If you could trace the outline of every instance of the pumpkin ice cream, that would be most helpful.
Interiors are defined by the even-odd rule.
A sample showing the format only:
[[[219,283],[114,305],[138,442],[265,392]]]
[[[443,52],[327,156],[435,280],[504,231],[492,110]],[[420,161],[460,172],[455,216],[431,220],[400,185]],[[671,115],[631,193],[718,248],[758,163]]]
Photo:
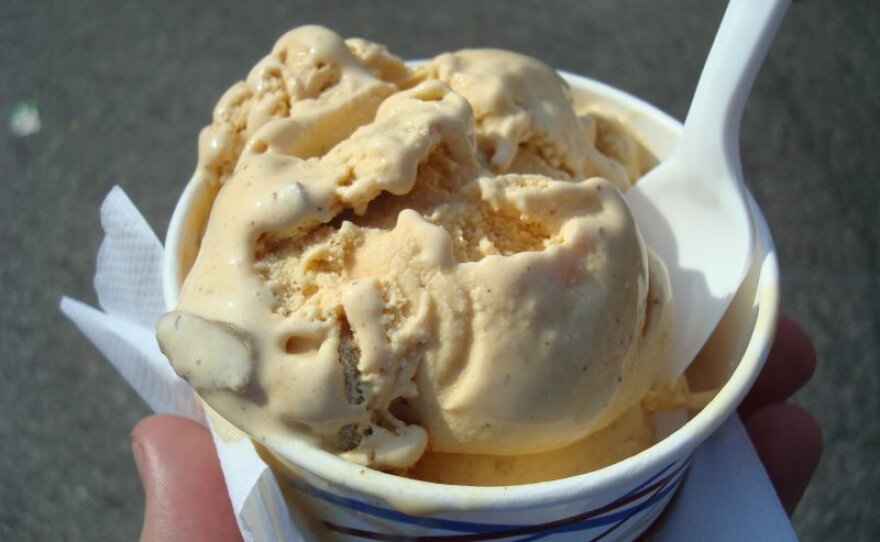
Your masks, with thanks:
[[[182,286],[177,308],[163,317],[156,332],[162,349],[176,370],[216,412],[252,436],[301,439],[360,464],[396,472],[414,467],[425,453],[506,456],[541,453],[568,447],[633,412],[647,393],[664,354],[670,326],[669,286],[664,265],[645,245],[621,192],[651,165],[638,144],[614,120],[575,107],[568,87],[553,70],[532,58],[497,50],[467,50],[443,55],[411,69],[379,45],[362,40],[345,40],[321,27],[303,27],[285,34],[244,80],[228,90],[215,109],[214,122],[202,132],[197,180],[217,188],[199,252]]]

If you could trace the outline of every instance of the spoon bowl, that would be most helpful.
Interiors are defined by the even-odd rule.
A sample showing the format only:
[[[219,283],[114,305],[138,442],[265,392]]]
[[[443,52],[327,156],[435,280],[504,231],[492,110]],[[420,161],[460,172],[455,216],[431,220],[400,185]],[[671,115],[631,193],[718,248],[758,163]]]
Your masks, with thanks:
[[[791,0],[730,0],[700,78],[685,123],[681,139],[673,153],[626,192],[626,196],[647,244],[657,251],[668,267],[675,306],[675,328],[666,360],[657,379],[658,384],[670,383],[682,375],[717,325],[737,290],[749,266],[755,234],[749,211],[739,152],[739,128],[747,97]]]

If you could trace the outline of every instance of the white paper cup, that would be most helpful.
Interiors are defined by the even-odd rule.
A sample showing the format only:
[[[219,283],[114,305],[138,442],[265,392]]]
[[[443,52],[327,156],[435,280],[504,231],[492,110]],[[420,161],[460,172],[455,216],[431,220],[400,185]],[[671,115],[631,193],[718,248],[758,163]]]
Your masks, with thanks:
[[[344,540],[407,540],[416,537],[440,541],[515,540],[579,540],[628,541],[636,539],[656,520],[682,481],[694,450],[731,416],[758,375],[774,338],[779,306],[779,279],[775,248],[764,217],[752,199],[751,209],[756,229],[755,259],[743,284],[715,333],[689,370],[688,377],[693,390],[721,388],[712,401],[681,428],[643,452],[597,471],[559,480],[517,486],[476,487],[435,484],[391,475],[353,464],[298,441],[271,441],[266,443],[279,462],[273,465],[289,503],[303,508],[327,529],[328,537]],[[194,179],[186,188],[173,214],[165,244],[164,281],[165,300],[169,310],[176,305],[179,287],[196,254],[214,192]],[[583,77],[561,73],[570,84],[634,127],[650,151],[661,159],[671,152],[681,132],[681,124],[647,103],[611,87]]]

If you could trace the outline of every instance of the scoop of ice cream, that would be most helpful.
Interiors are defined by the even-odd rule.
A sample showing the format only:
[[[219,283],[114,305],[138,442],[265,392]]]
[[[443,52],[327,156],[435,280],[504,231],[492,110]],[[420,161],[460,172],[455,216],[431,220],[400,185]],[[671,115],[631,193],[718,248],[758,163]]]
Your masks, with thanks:
[[[442,54],[416,70],[416,77],[432,78],[444,81],[456,92],[466,98],[473,108],[479,148],[484,153],[493,172],[539,173],[553,178],[566,180],[599,176],[610,180],[623,191],[635,178],[617,161],[599,152],[594,145],[596,137],[586,138],[581,121],[573,112],[568,85],[548,66],[532,58],[504,50],[464,50],[459,52]]]
[[[403,63],[379,45],[363,40],[352,40],[349,45],[327,29],[315,26],[309,26],[290,31],[278,40],[271,53],[253,67],[246,80],[235,84],[223,95],[214,110],[214,122],[202,131],[199,138],[199,163],[196,171],[209,183],[220,183],[231,174],[246,142],[252,143],[258,150],[270,140],[274,146],[273,152],[304,157],[320,155],[349,135],[354,128],[371,120],[380,103],[398,88],[392,83],[407,72]],[[252,138],[257,131],[262,131],[262,138]],[[304,131],[309,131],[309,137],[301,137]]]
[[[650,414],[639,405],[635,405],[615,419],[610,425],[567,446],[545,452],[513,455],[473,454],[426,452],[415,466],[406,473],[408,477],[431,482],[470,486],[508,486],[548,481],[573,476],[605,467],[634,455],[647,448],[655,442],[655,433]]]
[[[619,189],[631,182],[625,166],[600,152],[572,107],[565,84],[553,71],[533,59],[499,51],[468,51],[439,57],[411,75],[385,48],[360,40],[345,41],[321,27],[304,27],[286,34],[248,76],[224,95],[200,141],[199,181],[220,185],[197,258],[181,289],[178,308],[161,319],[156,336],[173,366],[219,414],[256,437],[300,438],[362,464],[389,469],[410,468],[426,450],[448,453],[515,455],[559,449],[609,425],[645,396],[662,357],[669,329],[669,286],[662,263],[647,250]],[[616,182],[593,176],[599,170]]]

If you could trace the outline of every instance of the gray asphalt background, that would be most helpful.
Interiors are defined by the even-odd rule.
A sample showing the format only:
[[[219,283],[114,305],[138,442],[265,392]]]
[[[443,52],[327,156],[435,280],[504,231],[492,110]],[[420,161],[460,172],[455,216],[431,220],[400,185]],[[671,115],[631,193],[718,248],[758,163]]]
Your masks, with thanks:
[[[345,36],[361,36],[384,43],[402,57],[416,58],[467,46],[503,47],[533,55],[557,67],[601,79],[644,98],[681,119],[725,4],[721,0],[589,1],[492,3],[473,0],[434,2],[156,1],[137,4],[107,0],[26,2],[11,0],[0,3],[0,206],[0,292],[0,540],[136,540],[144,502],[130,455],[129,430],[148,409],[56,308],[62,293],[95,303],[91,280],[101,234],[98,211],[103,197],[115,183],[122,186],[162,238],[174,203],[195,165],[196,136],[223,90],[241,78],[285,30],[306,23],[323,23]],[[767,216],[779,247],[783,280],[783,309],[807,327],[820,353],[818,375],[795,399],[819,418],[827,440],[824,458],[793,523],[803,540],[880,541],[880,399],[880,283],[880,197],[877,190],[880,171],[880,1],[808,1],[794,5],[758,79],[744,119],[742,153],[747,181]],[[14,138],[5,125],[13,103],[35,100],[42,118],[42,131],[25,138]]]

